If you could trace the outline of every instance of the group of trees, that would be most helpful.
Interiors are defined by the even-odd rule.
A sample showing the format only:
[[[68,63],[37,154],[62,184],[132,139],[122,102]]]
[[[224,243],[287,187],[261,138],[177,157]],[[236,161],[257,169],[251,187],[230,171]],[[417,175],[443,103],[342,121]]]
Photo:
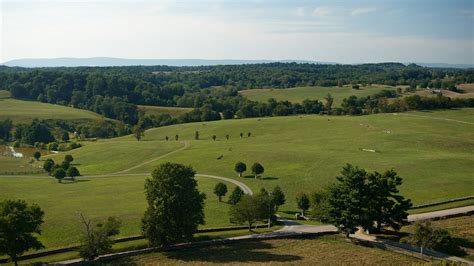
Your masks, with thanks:
[[[270,192],[262,188],[257,195],[247,195],[243,194],[238,201],[231,206],[229,214],[231,223],[241,224],[244,223],[248,225],[249,232],[251,229],[253,224],[257,222],[266,220],[269,226],[274,215],[278,208],[286,202],[285,195],[279,186],[277,186]]]
[[[160,126],[169,124],[224,119],[307,113],[329,112],[330,106],[325,106],[322,102],[309,100],[300,105],[274,101],[264,104],[250,101],[239,95],[238,90],[258,88],[285,88],[299,86],[340,86],[348,84],[373,84],[423,86],[452,88],[454,84],[474,81],[474,71],[457,69],[434,69],[411,65],[406,66],[398,63],[366,64],[358,65],[336,65],[281,63],[216,66],[186,67],[152,66],[107,67],[46,68],[39,69],[0,67],[0,87],[9,89],[13,97],[67,105],[90,110],[134,126],[140,119],[154,126]],[[141,115],[136,105],[156,105],[190,107],[196,109],[175,119],[168,115],[152,116]]]
[[[251,170],[254,176],[256,180],[258,176],[264,173],[264,167],[260,163],[256,162],[252,165]],[[234,168],[235,172],[239,173],[239,177],[242,177],[242,175],[246,170],[247,172],[247,167],[245,163],[241,162],[237,162]]]
[[[11,119],[7,119],[0,121],[0,140],[7,141],[9,141],[11,137],[11,132],[13,128],[13,124]]]
[[[43,169],[50,175],[57,179],[60,184],[65,177],[70,177],[74,181],[75,177],[80,176],[80,172],[79,171],[76,167],[71,165],[71,162],[74,160],[72,156],[68,154],[69,155],[65,155],[65,157],[62,163],[60,164],[56,164],[53,160],[48,158],[44,163],[43,165]]]
[[[326,220],[332,223],[342,232],[348,235],[355,232],[360,225],[364,230],[376,231],[380,231],[383,226],[389,226],[395,230],[399,230],[407,218],[407,211],[412,206],[411,201],[398,194],[398,188],[402,183],[402,178],[393,170],[389,170],[383,173],[375,172],[368,172],[358,167],[348,164],[343,169],[340,176],[336,177],[337,182],[330,185],[325,191],[314,193],[312,198],[313,210],[313,216],[322,220]],[[304,194],[300,194],[298,198],[298,207],[303,210],[310,209],[310,200],[308,196]]]

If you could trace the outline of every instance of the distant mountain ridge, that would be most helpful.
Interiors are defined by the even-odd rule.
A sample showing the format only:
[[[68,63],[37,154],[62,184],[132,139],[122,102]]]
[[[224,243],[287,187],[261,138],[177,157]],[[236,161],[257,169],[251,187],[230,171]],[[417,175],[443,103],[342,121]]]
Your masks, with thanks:
[[[91,66],[103,67],[110,66],[135,66],[139,65],[148,66],[162,65],[171,66],[202,66],[225,65],[256,64],[261,63],[284,62],[308,63],[323,64],[339,64],[336,62],[329,62],[305,60],[293,60],[289,59],[283,60],[251,60],[229,59],[131,59],[107,57],[75,58],[68,57],[61,58],[28,58],[11,60],[0,64],[3,65],[13,67],[28,67],[32,68],[37,67],[68,67]],[[436,63],[414,63],[421,66],[436,68],[474,68],[474,64],[458,64]]]
[[[47,58],[43,59],[39,58],[37,59],[29,58],[10,60],[1,64],[8,66],[29,67],[67,67],[90,66],[134,66],[138,65],[149,66],[159,65],[176,66],[228,65],[253,64],[261,63],[284,62],[310,63],[331,64],[337,64],[333,62],[321,62],[302,60],[249,60],[227,59],[213,60],[215,59],[129,59],[105,57],[94,57],[90,58]]]

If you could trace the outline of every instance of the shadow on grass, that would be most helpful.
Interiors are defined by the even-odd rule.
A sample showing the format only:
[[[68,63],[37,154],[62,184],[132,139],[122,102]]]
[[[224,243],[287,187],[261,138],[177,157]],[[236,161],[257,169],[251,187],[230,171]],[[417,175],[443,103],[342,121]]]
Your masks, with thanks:
[[[170,259],[187,262],[189,263],[193,262],[200,263],[198,262],[221,263],[266,263],[277,262],[296,263],[296,261],[301,260],[303,257],[286,254],[278,254],[271,252],[274,248],[272,244],[260,241],[248,241],[244,242],[226,245],[221,245],[198,248],[192,248],[176,251],[164,252],[163,254]]]
[[[73,184],[83,182],[88,182],[92,180],[86,179],[74,179],[76,180],[68,179],[63,179],[61,183],[62,184]]]
[[[264,177],[259,179],[266,180],[277,180],[280,178],[274,177]]]
[[[273,177],[264,177],[258,176],[256,179],[254,175],[246,175],[242,177],[245,178],[249,179],[264,180],[276,180],[279,178]]]

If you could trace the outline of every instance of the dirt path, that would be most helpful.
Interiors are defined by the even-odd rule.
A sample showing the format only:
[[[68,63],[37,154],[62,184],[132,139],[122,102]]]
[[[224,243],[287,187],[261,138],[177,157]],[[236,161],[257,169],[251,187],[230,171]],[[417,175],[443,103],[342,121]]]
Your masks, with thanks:
[[[474,125],[474,123],[472,122],[470,122],[459,120],[447,118],[436,117],[428,116],[418,115],[414,114],[402,113],[395,113],[398,115],[408,116],[417,117],[432,119],[446,121],[455,122],[459,123],[466,124]]]
[[[189,143],[190,142],[184,141],[184,146],[178,149],[165,154],[157,157],[150,160],[124,170],[122,170],[118,172],[112,173],[115,174],[119,174],[128,172],[135,169],[139,168],[143,166],[161,159],[176,153],[186,149],[190,146]]]

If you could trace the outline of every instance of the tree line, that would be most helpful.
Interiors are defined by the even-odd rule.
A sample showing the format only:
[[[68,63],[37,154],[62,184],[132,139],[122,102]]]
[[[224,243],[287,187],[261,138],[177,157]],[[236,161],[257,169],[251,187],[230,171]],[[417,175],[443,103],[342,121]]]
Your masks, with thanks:
[[[238,94],[238,90],[257,88],[285,88],[299,86],[340,86],[348,84],[374,84],[424,86],[452,88],[454,84],[474,81],[474,70],[448,69],[438,69],[394,63],[347,65],[298,64],[296,63],[272,63],[266,64],[186,67],[148,66],[108,67],[39,68],[0,67],[0,87],[8,89],[15,98],[28,99],[71,106],[90,110],[133,126],[142,118],[136,105],[154,105],[191,107],[197,109],[192,112],[181,116],[174,123],[217,120],[221,117],[219,113],[226,119],[235,117],[250,117],[293,114],[304,112],[287,109],[298,109],[297,105],[292,107],[287,103],[270,104],[270,109],[262,108],[256,103],[247,100]],[[162,125],[169,124],[171,119],[168,115],[154,118],[156,124]]]

